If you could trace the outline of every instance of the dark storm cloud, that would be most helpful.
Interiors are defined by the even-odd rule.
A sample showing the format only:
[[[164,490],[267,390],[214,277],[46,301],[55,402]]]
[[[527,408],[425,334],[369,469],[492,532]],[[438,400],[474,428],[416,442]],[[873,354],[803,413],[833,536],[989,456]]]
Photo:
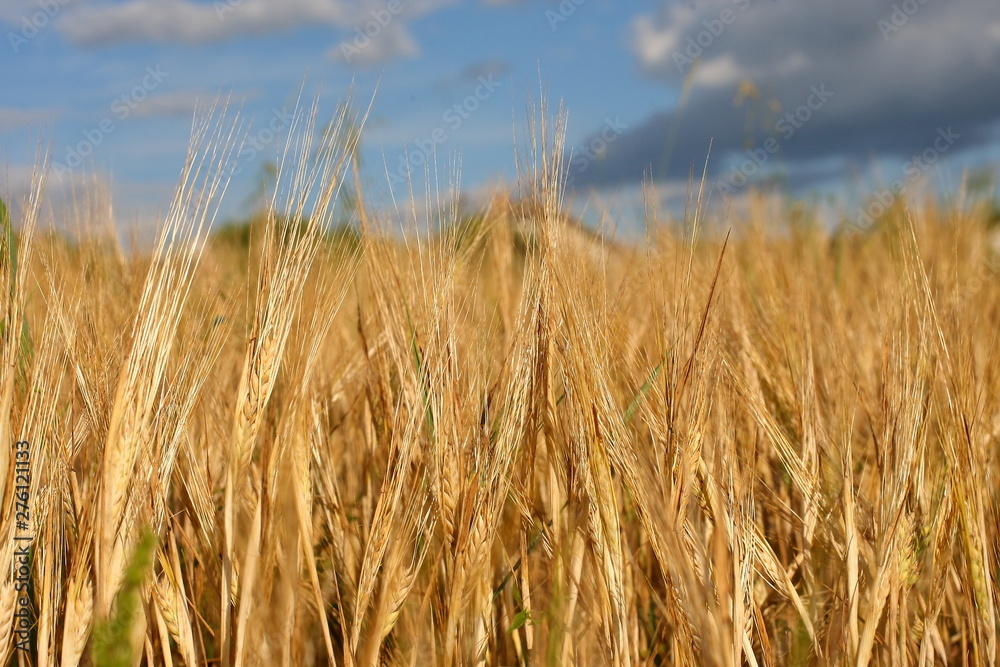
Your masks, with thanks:
[[[687,178],[692,161],[698,176],[711,140],[714,171],[724,170],[723,160],[771,138],[785,163],[838,159],[866,161],[873,155],[906,157],[933,144],[938,129],[950,127],[961,137],[955,145],[956,152],[989,141],[1000,119],[1000,4],[996,0],[814,1],[768,0],[714,0],[694,5],[667,3],[656,15],[640,17],[633,26],[634,51],[644,74],[669,86],[680,88],[690,74],[694,83],[690,98],[682,108],[658,113],[606,142],[594,136],[589,158],[578,153],[570,167],[576,186],[616,184],[640,180],[648,169],[659,179]],[[760,97],[735,102],[742,83],[751,80]]]

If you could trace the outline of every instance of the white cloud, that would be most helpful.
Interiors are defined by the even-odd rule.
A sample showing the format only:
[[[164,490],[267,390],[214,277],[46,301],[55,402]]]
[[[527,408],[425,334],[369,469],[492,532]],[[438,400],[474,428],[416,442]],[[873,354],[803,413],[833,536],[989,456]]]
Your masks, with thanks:
[[[373,67],[400,58],[416,57],[420,52],[419,46],[403,25],[398,22],[390,22],[370,37],[363,32],[364,28],[359,28],[362,32],[350,36],[328,50],[327,56],[332,62],[359,67]]]
[[[218,95],[212,94],[184,91],[152,95],[141,104],[137,105],[132,115],[137,118],[145,118],[167,116],[192,116],[195,110],[201,105],[210,104]]]
[[[328,50],[328,57],[336,62],[365,67],[419,54],[420,48],[406,25],[414,18],[452,4],[456,0],[400,0],[394,12],[386,0],[285,0],[279,3],[273,0],[214,0],[210,3],[191,0],[126,0],[118,3],[103,2],[86,6],[77,5],[59,16],[56,26],[71,43],[81,46],[96,47],[122,43],[211,43],[240,37],[288,32],[303,26],[329,26],[341,33],[344,38]]]
[[[22,109],[4,107],[0,107],[0,131],[6,131],[34,124],[43,124],[52,120],[52,114],[36,110]]]
[[[677,51],[680,44],[683,27],[687,24],[681,18],[681,9],[675,6],[666,10],[668,16],[667,20],[660,22],[652,16],[643,15],[635,19],[634,26],[634,49],[637,57],[643,68],[650,68],[658,66],[670,57],[673,52]]]
[[[290,30],[304,24],[346,25],[353,14],[346,0],[288,0],[279,4],[268,0],[220,0],[210,3],[198,3],[187,0],[129,0],[123,3],[80,6],[61,17],[57,24],[61,32],[73,43],[86,46],[95,46],[126,42],[189,43],[205,43],[245,35],[270,33]]]
[[[719,57],[701,63],[697,70],[696,80],[699,84],[709,87],[720,87],[734,84],[741,79],[742,73],[732,54],[725,54]]]

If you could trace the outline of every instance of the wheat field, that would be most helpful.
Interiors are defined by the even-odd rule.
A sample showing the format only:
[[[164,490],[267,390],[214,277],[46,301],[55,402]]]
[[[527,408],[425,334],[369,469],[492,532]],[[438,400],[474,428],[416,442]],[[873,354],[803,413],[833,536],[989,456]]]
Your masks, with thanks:
[[[248,227],[220,231],[212,224],[239,129],[219,113],[196,121],[188,162],[153,247],[126,251],[114,237],[107,207],[83,193],[58,233],[41,227],[45,162],[2,241],[1,517],[0,648],[3,664],[60,665],[865,665],[996,664],[1000,413],[1000,260],[989,242],[997,221],[982,202],[901,199],[868,230],[827,229],[809,211],[751,196],[745,213],[719,214],[696,182],[685,220],[661,219],[650,210],[643,241],[627,245],[582,228],[564,213],[564,115],[531,114],[519,153],[520,184],[472,218],[459,214],[456,183],[416,183],[413,196],[436,204],[429,224],[413,220],[404,235],[354,190],[354,227],[334,233],[329,223],[344,187],[352,187],[351,120],[344,111],[318,140],[315,106],[296,114],[270,203]]]

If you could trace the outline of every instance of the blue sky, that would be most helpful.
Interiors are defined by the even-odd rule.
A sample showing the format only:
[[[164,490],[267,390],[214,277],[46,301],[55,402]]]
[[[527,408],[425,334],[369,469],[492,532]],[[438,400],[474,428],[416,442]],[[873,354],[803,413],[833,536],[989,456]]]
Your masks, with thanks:
[[[699,176],[712,141],[709,181],[718,196],[744,194],[748,183],[777,178],[797,194],[850,192],[856,182],[875,189],[892,186],[954,188],[964,169],[986,170],[1000,161],[1000,4],[993,0],[840,0],[708,0],[696,2],[612,2],[608,0],[287,0],[5,0],[0,3],[0,142],[7,167],[7,190],[17,190],[40,140],[52,146],[54,198],[90,178],[109,183],[120,217],[146,219],[166,204],[182,166],[195,106],[229,94],[251,125],[250,136],[267,138],[269,123],[281,130],[281,110],[289,107],[301,86],[323,89],[323,108],[329,117],[352,84],[359,104],[375,99],[362,144],[365,184],[375,201],[386,198],[386,170],[397,174],[406,149],[412,157],[435,140],[440,163],[461,155],[463,188],[473,201],[499,182],[515,181],[514,124],[522,126],[526,101],[542,86],[568,109],[573,197],[638,206],[641,179],[650,172],[667,202],[682,199],[692,165]],[[277,155],[282,141],[268,141],[233,179],[221,216],[238,217],[247,211],[264,161]]]

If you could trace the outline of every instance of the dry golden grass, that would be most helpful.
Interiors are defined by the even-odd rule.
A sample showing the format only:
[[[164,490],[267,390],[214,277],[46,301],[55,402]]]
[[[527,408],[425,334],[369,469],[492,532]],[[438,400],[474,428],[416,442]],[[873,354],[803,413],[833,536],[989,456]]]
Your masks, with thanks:
[[[29,597],[37,620],[27,654],[14,649],[14,569],[0,578],[0,653],[36,664],[299,665],[574,665],[995,664],[997,659],[998,487],[1000,432],[1000,260],[990,248],[990,213],[980,204],[897,206],[863,235],[825,230],[806,212],[778,215],[753,196],[747,214],[724,219],[705,213],[700,194],[683,224],[648,222],[648,239],[634,247],[603,242],[566,219],[561,188],[563,119],[529,122],[518,201],[497,198],[472,224],[460,220],[455,189],[428,196],[441,218],[402,237],[389,230],[388,215],[361,207],[359,241],[333,241],[324,228],[351,163],[347,115],[317,147],[314,106],[299,112],[272,199],[246,244],[209,232],[236,132],[219,116],[197,125],[188,166],[153,251],[130,253],[91,230],[74,242],[36,229],[43,181],[39,176],[16,237],[17,267],[7,237],[2,248],[0,422],[0,557],[11,563],[16,533],[13,442],[32,443],[31,526],[35,550]],[[128,660],[112,663],[96,640],[128,594],[142,601],[120,634]],[[108,229],[101,206],[80,205],[70,223],[84,230]],[[130,564],[147,527],[158,537],[147,571]]]

